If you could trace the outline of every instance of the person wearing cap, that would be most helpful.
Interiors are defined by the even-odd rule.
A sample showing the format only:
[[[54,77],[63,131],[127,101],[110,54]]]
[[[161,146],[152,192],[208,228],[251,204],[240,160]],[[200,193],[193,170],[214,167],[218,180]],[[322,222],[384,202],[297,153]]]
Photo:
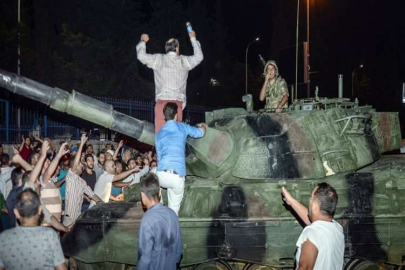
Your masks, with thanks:
[[[288,99],[289,95],[286,81],[279,76],[278,68],[274,60],[271,60],[266,63],[264,70],[265,78],[259,97],[261,102],[262,101],[266,100],[265,111],[274,111],[277,113],[288,110]]]

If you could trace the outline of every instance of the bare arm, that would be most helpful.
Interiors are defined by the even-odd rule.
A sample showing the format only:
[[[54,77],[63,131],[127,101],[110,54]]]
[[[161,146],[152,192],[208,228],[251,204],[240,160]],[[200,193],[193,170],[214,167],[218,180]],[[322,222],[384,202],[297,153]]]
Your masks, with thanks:
[[[42,178],[43,184],[43,185],[47,185],[46,184],[50,179],[55,172],[56,169],[62,156],[63,156],[69,152],[68,148],[66,151],[67,142],[66,144],[66,142],[61,145],[61,146],[58,153],[54,158],[43,175],[43,180]]]
[[[311,222],[308,217],[308,208],[305,206],[300,202],[294,198],[292,196],[288,191],[288,190],[283,187],[282,188],[283,200],[284,200],[286,204],[290,205],[293,209],[298,215],[301,219],[306,225],[310,225],[312,223]]]
[[[60,222],[52,215],[50,221],[51,226],[57,230],[60,231],[67,232],[65,233],[69,232],[69,228],[65,226]]]
[[[130,175],[131,174],[135,172],[137,171],[135,170],[139,170],[137,166],[136,168],[126,171],[114,176],[113,181],[113,182],[118,181],[124,179]]]
[[[41,155],[33,170],[31,171],[28,182],[29,186],[34,186],[34,184],[37,178],[38,178],[43,166],[46,156],[46,154],[49,148],[49,144],[46,140],[42,145],[41,150]]]
[[[123,201],[123,197],[122,193],[120,194],[116,197],[115,197],[112,195],[110,195],[110,200],[115,201]]]
[[[120,188],[129,186],[131,183],[132,182],[125,182],[127,183],[120,182],[116,181],[118,182],[113,182],[113,185],[116,187]]]
[[[65,182],[66,178],[66,176],[64,177],[60,180],[58,182],[54,183],[55,187],[58,188]]]
[[[121,140],[118,145],[116,150],[113,156],[113,160],[115,161],[117,159],[118,155],[119,152],[123,145],[123,140]]]
[[[88,139],[85,134],[82,134],[81,139],[80,145],[77,154],[75,156],[74,163],[71,169],[73,170],[71,171],[75,171],[80,161],[81,155],[81,153],[83,149],[84,145]]]
[[[317,248],[316,247],[310,240],[306,240],[302,245],[301,248],[301,252],[300,259],[298,263],[298,270],[312,270],[314,267],[317,258],[318,252]]]
[[[12,158],[12,162],[16,164],[20,164],[22,168],[26,171],[30,171],[32,170],[32,166],[21,157],[18,150],[14,147],[13,150],[14,150],[14,154]]]
[[[19,152],[21,152],[25,143],[25,139],[23,134],[22,136],[22,142],[19,148]]]

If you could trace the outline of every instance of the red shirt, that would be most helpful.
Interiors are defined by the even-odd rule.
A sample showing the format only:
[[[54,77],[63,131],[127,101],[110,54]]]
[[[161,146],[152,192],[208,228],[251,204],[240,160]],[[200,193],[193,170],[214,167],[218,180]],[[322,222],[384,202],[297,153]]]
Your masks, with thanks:
[[[31,155],[32,151],[33,151],[31,147],[26,145],[25,143],[21,151],[20,152],[21,157],[25,160],[27,161],[28,157]]]

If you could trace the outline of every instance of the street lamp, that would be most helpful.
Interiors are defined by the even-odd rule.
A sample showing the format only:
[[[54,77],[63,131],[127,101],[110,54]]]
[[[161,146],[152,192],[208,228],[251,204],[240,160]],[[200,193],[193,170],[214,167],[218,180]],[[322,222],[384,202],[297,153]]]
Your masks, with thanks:
[[[246,89],[246,94],[247,96],[248,86],[248,79],[247,75],[248,77],[247,72],[248,70],[247,65],[248,57],[247,59],[248,55],[248,50],[250,46],[253,42],[259,41],[259,37],[256,38],[249,43],[246,50],[246,63],[245,61],[246,65],[246,84],[245,91]]]
[[[363,68],[363,64],[361,64],[352,71],[352,98],[354,98],[354,76],[358,69],[361,68],[359,69]]]

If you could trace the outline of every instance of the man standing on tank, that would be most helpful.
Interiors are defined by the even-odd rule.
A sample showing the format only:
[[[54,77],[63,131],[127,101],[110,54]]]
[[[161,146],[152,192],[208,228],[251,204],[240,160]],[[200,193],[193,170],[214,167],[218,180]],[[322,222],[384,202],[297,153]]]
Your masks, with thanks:
[[[189,34],[190,40],[195,54],[191,56],[184,56],[179,54],[179,41],[174,38],[169,39],[165,45],[166,54],[146,54],[146,44],[149,40],[149,36],[146,34],[142,34],[139,43],[136,47],[138,60],[154,70],[154,75],[156,95],[155,116],[155,132],[157,133],[165,123],[163,112],[164,105],[169,102],[175,102],[178,106],[178,121],[182,122],[182,111],[186,105],[186,89],[188,74],[188,72],[197,66],[203,59],[203,55],[199,41],[197,41],[195,32],[191,31]]]
[[[333,219],[335,213],[338,197],[335,189],[328,184],[324,182],[318,184],[313,190],[310,199],[308,208],[291,196],[288,190],[282,187],[282,193],[284,202],[290,206],[307,226],[304,229],[296,243],[297,248],[296,257],[296,269],[301,270],[313,269],[316,270],[341,270],[343,266],[345,245],[343,230],[342,226]]]
[[[287,84],[285,80],[279,76],[278,68],[274,60],[271,60],[266,63],[264,70],[265,78],[259,97],[260,101],[266,101],[265,109],[269,111],[274,111],[277,113],[288,110],[288,97],[289,97]]]

